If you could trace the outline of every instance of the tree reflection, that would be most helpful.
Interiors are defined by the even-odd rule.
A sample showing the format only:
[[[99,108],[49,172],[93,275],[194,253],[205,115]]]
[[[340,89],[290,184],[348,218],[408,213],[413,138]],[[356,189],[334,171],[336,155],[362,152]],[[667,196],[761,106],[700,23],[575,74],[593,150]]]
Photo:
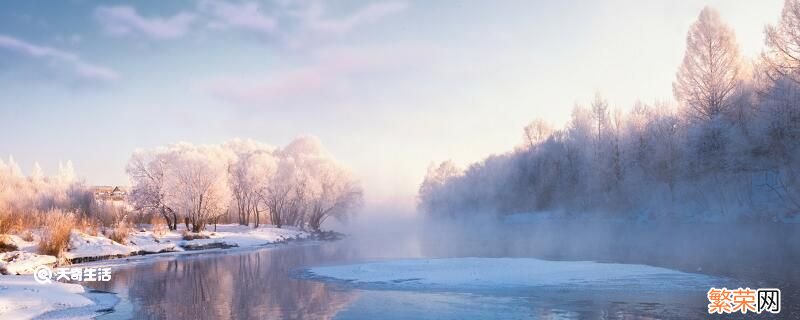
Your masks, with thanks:
[[[333,289],[331,284],[292,278],[289,274],[296,269],[323,262],[328,263],[350,255],[346,249],[328,249],[323,246],[306,246],[308,247],[265,250],[252,252],[220,253],[213,256],[179,256],[169,260],[115,269],[110,283],[96,283],[95,288],[114,292],[128,297],[134,307],[133,318],[182,319],[297,319],[303,318],[331,319],[342,309],[356,299],[356,292]]]

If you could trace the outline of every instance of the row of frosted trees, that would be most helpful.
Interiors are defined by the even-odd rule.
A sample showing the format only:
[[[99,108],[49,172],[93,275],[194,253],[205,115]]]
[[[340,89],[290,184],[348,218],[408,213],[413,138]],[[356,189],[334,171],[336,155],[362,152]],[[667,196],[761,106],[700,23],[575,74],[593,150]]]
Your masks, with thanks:
[[[179,223],[185,223],[187,229],[198,232],[204,229],[207,224],[216,223],[219,219],[234,220],[243,225],[269,223],[277,226],[292,225],[317,231],[329,217],[345,219],[361,201],[362,192],[357,182],[348,171],[331,158],[315,137],[300,137],[283,148],[276,149],[254,141],[235,139],[220,145],[194,145],[183,143],[147,150],[140,150],[134,153],[126,169],[133,184],[129,200],[135,209],[152,213],[163,217],[171,230],[176,230]]]
[[[18,230],[9,230],[27,227],[41,214],[52,211],[74,212],[85,216],[97,211],[91,190],[81,181],[77,180],[71,161],[64,164],[60,163],[58,173],[52,176],[46,176],[39,165],[35,163],[29,175],[25,175],[19,165],[11,157],[6,161],[0,160],[0,234]]]
[[[637,104],[626,112],[612,109],[599,93],[589,107],[575,106],[569,123],[559,131],[540,119],[524,128],[523,144],[512,152],[491,156],[462,170],[449,161],[431,166],[418,194],[420,209],[434,215],[455,216],[479,212],[507,213],[558,210],[571,213],[613,213],[618,215],[683,217],[700,215],[704,217],[776,219],[793,216],[800,211],[800,0],[787,0],[779,22],[766,28],[766,47],[757,61],[742,61],[734,34],[714,9],[705,8],[687,33],[685,57],[672,86],[678,105],[660,104],[653,105]]]

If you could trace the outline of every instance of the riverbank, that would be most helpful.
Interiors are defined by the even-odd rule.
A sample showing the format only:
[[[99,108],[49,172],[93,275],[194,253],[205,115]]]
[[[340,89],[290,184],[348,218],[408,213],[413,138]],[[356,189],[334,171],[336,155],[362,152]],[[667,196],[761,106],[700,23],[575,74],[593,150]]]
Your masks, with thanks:
[[[34,318],[45,319],[90,319],[109,311],[119,300],[114,294],[99,292],[87,289],[79,284],[57,282],[47,283],[38,283],[32,275],[0,275],[0,319],[30,319]]]
[[[33,276],[23,276],[1,275],[0,280],[0,319],[29,319],[53,310],[82,307],[93,304],[92,300],[82,295],[86,290],[79,284],[58,283],[42,284],[35,281]]]
[[[16,236],[9,236],[18,250],[0,253],[0,269],[5,275],[0,276],[0,319],[27,319],[54,314],[64,315],[68,314],[70,318],[87,319],[101,314],[115,303],[109,303],[107,297],[112,295],[87,291],[83,286],[76,284],[55,282],[43,284],[36,282],[32,274],[39,266],[58,267],[82,267],[99,264],[121,265],[172,255],[208,252],[233,248],[243,249],[282,245],[290,242],[339,239],[341,235],[333,232],[309,232],[290,227],[279,228],[269,225],[257,227],[236,225],[218,225],[215,231],[187,235],[180,230],[157,234],[146,228],[131,233],[125,243],[119,243],[101,235],[88,235],[74,230],[71,235],[69,247],[60,260],[54,257],[35,253],[38,244],[36,235],[28,242]]]

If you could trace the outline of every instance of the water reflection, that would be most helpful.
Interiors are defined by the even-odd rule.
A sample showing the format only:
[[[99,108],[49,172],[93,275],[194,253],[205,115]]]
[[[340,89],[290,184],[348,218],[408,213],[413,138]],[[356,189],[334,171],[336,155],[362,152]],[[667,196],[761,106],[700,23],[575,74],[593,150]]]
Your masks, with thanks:
[[[298,267],[339,260],[348,256],[343,250],[333,246],[305,246],[301,248],[287,248],[246,252],[224,253],[177,257],[167,260],[114,269],[113,280],[109,283],[95,283],[95,289],[114,291],[133,305],[133,318],[143,319],[331,319],[336,313],[355,299],[357,295],[356,291],[334,290],[330,284],[296,279],[289,276],[290,272]]]

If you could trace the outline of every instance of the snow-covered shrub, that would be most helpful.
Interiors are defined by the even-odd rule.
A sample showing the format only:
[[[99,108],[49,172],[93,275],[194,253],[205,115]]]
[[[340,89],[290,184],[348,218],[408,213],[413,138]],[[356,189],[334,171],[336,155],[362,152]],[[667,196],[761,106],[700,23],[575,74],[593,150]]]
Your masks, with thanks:
[[[119,225],[121,226],[117,226],[109,231],[107,231],[107,237],[112,240],[118,243],[123,244],[127,244],[127,240],[131,231],[128,227],[124,225]]]
[[[50,255],[58,257],[68,247],[71,231],[76,227],[76,219],[74,214],[61,211],[53,211],[47,213],[45,218],[38,250],[40,254]]]
[[[100,226],[98,220],[86,217],[81,217],[76,223],[76,229],[80,230],[81,232],[95,236],[99,233]]]
[[[18,248],[16,245],[8,235],[0,234],[0,253],[5,252],[18,250]]]
[[[9,234],[21,230],[23,225],[23,220],[19,214],[14,214],[7,211],[0,211],[0,234]]]
[[[34,235],[32,231],[28,229],[26,229],[19,233],[19,235],[23,241],[31,242],[35,240],[35,239]]]
[[[182,233],[182,239],[185,240],[207,239],[211,238],[210,237],[209,235],[203,233],[197,232],[192,232],[188,230],[184,230]]]
[[[118,243],[123,244],[127,244],[127,240],[129,236],[133,229],[130,225],[127,220],[127,216],[123,215],[118,217],[112,227],[112,228],[106,230],[105,235],[110,239]]]
[[[151,218],[150,222],[152,229],[153,234],[159,235],[161,236],[166,234],[168,230],[168,228],[163,218],[153,215]]]
[[[25,176],[17,163],[10,157],[7,162],[0,160],[0,234],[18,233],[32,240],[31,229],[52,228],[50,220],[59,218],[58,216],[50,217],[55,212],[69,212],[74,213],[76,218],[81,217],[91,219],[94,212],[94,196],[92,190],[84,183],[77,179],[71,162],[59,165],[58,173],[51,176],[45,176],[39,165],[35,163],[29,175]],[[89,227],[84,223],[82,227]]]

